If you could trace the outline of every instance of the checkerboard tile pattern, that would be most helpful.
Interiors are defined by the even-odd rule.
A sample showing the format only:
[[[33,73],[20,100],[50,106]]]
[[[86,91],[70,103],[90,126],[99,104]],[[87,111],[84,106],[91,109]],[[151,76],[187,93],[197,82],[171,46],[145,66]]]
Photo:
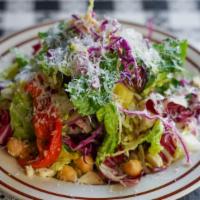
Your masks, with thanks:
[[[96,0],[94,9],[97,14],[101,16],[107,16],[139,23],[146,24],[148,19],[152,19],[154,24],[163,30],[170,32],[180,38],[188,38],[190,43],[191,43],[200,50],[200,0]],[[0,0],[0,36],[3,36],[29,26],[49,20],[54,19],[60,19],[68,17],[73,13],[82,13],[86,11],[88,3],[87,0],[10,0]],[[186,197],[182,198],[182,200],[195,200],[200,199],[200,190],[198,190]],[[11,197],[0,191],[0,200],[15,200]]]
[[[189,38],[191,43],[200,48],[200,0],[96,0],[95,6],[95,10],[98,15],[115,17],[119,19],[127,20],[145,24],[149,18],[153,19],[154,24],[164,30],[168,31],[181,38]],[[80,13],[85,11],[88,3],[87,0],[37,0],[0,0],[0,34],[1,36],[21,29],[25,27],[52,19],[57,19],[64,18],[74,13]]]

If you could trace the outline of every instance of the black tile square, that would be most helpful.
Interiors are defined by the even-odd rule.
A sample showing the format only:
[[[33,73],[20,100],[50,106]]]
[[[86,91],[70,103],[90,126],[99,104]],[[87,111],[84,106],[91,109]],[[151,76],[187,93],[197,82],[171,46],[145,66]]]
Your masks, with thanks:
[[[35,1],[34,4],[34,9],[37,11],[55,11],[59,10],[60,6],[59,1],[52,1],[38,0],[39,1]]]
[[[6,1],[0,1],[0,10],[2,11],[6,9]]]
[[[98,0],[94,2],[94,10],[97,11],[108,11],[106,10],[110,11],[108,10],[114,10],[114,2],[112,1],[107,0],[109,1],[104,1]]]
[[[148,11],[149,10],[167,10],[168,8],[168,2],[165,0],[143,0],[142,3],[142,7],[143,9]]]
[[[4,32],[3,29],[0,28],[0,37],[3,36]],[[1,199],[1,195],[0,197]]]
[[[200,0],[195,3],[197,3],[197,7],[200,11]]]

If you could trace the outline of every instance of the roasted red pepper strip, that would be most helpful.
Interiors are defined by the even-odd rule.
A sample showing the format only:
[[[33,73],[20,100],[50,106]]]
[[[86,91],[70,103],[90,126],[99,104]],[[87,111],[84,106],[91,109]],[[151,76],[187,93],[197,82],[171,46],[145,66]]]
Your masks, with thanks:
[[[60,121],[61,120],[56,120],[55,125],[55,129],[56,130],[52,131],[51,136],[53,138],[51,138],[48,150],[46,150],[44,151],[44,155],[40,155],[38,159],[32,163],[31,164],[33,168],[37,168],[48,167],[54,163],[57,159],[60,153],[61,149],[61,137],[62,125]]]
[[[26,165],[30,165],[34,168],[42,168],[51,166],[57,159],[60,153],[61,149],[61,137],[62,125],[60,121],[61,120],[56,120],[55,125],[55,130],[53,130],[49,136],[51,138],[49,141],[49,142],[48,146],[46,150],[43,149],[43,152],[40,152],[39,156],[34,160],[18,160],[20,164],[20,165],[24,166]]]
[[[20,165],[24,166],[26,165],[30,165],[34,168],[43,168],[51,166],[57,159],[60,153],[61,149],[61,145],[62,141],[61,140],[62,124],[60,120],[57,116],[51,117],[50,117],[46,114],[38,115],[36,114],[33,118],[33,123],[34,125],[37,144],[39,154],[37,158],[33,160],[18,160],[20,164]],[[34,103],[35,108],[37,108],[37,102],[38,104],[36,97],[38,97],[41,93],[40,89],[35,86],[32,83],[26,87],[26,90],[32,95]],[[51,110],[55,111],[55,109],[50,108],[52,109]]]

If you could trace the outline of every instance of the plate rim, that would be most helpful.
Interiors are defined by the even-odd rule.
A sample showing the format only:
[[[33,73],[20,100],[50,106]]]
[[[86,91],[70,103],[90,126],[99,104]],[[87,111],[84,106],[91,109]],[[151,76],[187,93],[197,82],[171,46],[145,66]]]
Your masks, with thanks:
[[[45,26],[50,25],[52,25],[60,22],[67,19],[68,18],[64,18],[64,19],[53,20],[49,20],[45,22],[40,23],[33,25],[27,27],[19,30],[20,31],[16,31],[13,33],[7,34],[4,36],[0,37],[0,44],[14,37],[23,33],[31,30],[34,29]],[[152,29],[152,32],[156,32],[167,36],[175,39],[178,37],[176,37],[172,34],[167,31],[162,31],[158,26],[154,26]],[[122,24],[127,24],[125,25],[135,26],[143,28],[147,28],[146,26],[140,23],[130,21],[126,20],[117,20]],[[200,50],[195,47],[189,43],[188,46],[190,48],[198,54],[200,55]]]
[[[192,191],[200,186],[200,174],[199,177],[198,177],[191,182],[172,192],[158,198],[156,199],[162,199],[175,196],[174,195],[180,194],[179,198],[180,197]],[[23,33],[25,33],[29,31],[31,31],[38,28],[47,26],[52,25],[61,21],[65,19],[60,19],[62,20],[51,20],[44,23],[40,23],[32,26],[30,26],[21,30],[5,36],[1,38],[0,39],[0,45],[8,40],[9,40]],[[146,26],[138,23],[128,21],[120,20],[118,21],[123,24],[124,24],[141,28],[147,28]],[[161,30],[158,28],[153,28],[153,32],[156,32],[165,36],[175,38],[177,37],[175,37],[169,33]],[[12,189],[7,188],[13,192],[17,193],[24,196],[29,198],[33,198],[33,197],[28,194],[23,193],[22,191],[18,191],[16,192],[16,189],[9,185],[6,186],[10,186]],[[116,199],[116,197],[106,198],[94,198],[76,197],[72,197],[70,198],[76,199],[100,199],[98,200],[105,199]],[[200,50],[199,50],[192,45],[190,44],[187,46],[200,56]],[[118,198],[123,199],[130,198],[136,196],[133,194],[131,195],[121,196]],[[190,60],[193,65],[200,69],[200,65],[197,64]],[[33,39],[33,37],[28,40],[24,41],[25,42],[31,41],[38,38],[36,35]],[[190,191],[191,186],[195,183],[197,184],[196,187],[191,190]],[[0,57],[5,55],[9,52],[7,51],[4,52],[4,53],[0,55]],[[0,180],[0,185],[6,184],[6,183]],[[197,167],[200,165],[200,161],[196,163]],[[193,171],[194,169],[190,170],[187,171]],[[69,198],[71,197],[69,196],[65,198]],[[22,45],[23,42],[19,43]],[[35,197],[34,197],[35,200],[37,198]],[[191,168],[194,168],[195,164],[194,166]],[[1,165],[0,168],[1,170]]]

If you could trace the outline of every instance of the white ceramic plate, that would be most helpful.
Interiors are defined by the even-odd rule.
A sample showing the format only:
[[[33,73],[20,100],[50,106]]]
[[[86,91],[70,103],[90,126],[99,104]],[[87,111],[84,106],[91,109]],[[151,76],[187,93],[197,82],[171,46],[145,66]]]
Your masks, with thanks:
[[[200,186],[200,152],[197,152],[192,155],[192,164],[189,166],[185,166],[185,160],[177,162],[165,171],[143,177],[138,185],[130,188],[125,188],[119,185],[101,186],[94,186],[80,185],[69,183],[59,181],[55,179],[35,177],[31,178],[26,177],[21,169],[13,158],[8,155],[4,149],[0,149],[0,188],[14,196],[21,199],[43,199],[47,200],[76,199],[135,199],[139,200],[162,199],[176,199],[192,191]],[[37,42],[37,32],[47,30],[54,22],[49,23],[40,25],[29,28],[7,37],[0,40],[1,69],[8,64],[11,59],[9,49],[16,46],[25,52],[31,53],[32,51],[31,46]],[[190,46],[189,47],[186,65],[189,69],[189,73],[194,74],[200,73],[200,52]],[[146,35],[147,31],[145,27],[137,24],[123,22],[124,26],[129,26]],[[152,37],[155,41],[159,41],[165,38],[169,35],[160,31],[155,30]]]

